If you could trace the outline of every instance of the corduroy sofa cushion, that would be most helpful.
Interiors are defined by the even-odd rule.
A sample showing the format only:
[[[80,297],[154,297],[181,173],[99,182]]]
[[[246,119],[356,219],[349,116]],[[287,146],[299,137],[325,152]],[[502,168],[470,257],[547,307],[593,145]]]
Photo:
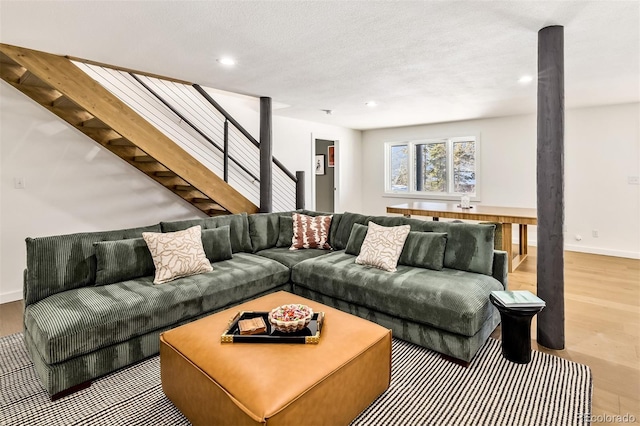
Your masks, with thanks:
[[[256,253],[257,255],[266,257],[277,261],[290,268],[299,263],[305,260],[331,253],[329,250],[291,250],[287,247],[275,247],[269,249],[263,250]]]
[[[427,221],[402,217],[368,216],[346,212],[343,216],[338,228],[336,238],[336,250],[345,249],[354,223],[366,225],[370,221],[382,226],[391,227],[391,226],[410,225],[412,231],[447,233],[447,242],[445,250],[444,267],[463,271],[474,272],[488,275],[492,275],[495,226],[487,224],[453,223],[434,221]]]
[[[441,270],[443,266],[447,234],[445,233],[411,231],[406,240],[401,254],[398,263],[403,265],[412,266],[436,270]],[[344,253],[358,256],[367,233],[368,227],[355,222]]]
[[[399,264],[404,265],[430,269],[438,271],[442,270],[443,266],[447,237],[447,233],[427,232],[419,232],[411,231],[408,236],[398,262]]]
[[[142,238],[131,239],[112,241],[103,241],[95,242],[94,245],[96,255],[97,269],[95,285],[106,285],[154,274],[155,268],[152,256],[144,239]]]
[[[424,324],[467,336],[473,336],[494,311],[489,302],[490,291],[503,289],[502,283],[490,276],[445,268],[439,271],[400,265],[395,273],[390,273],[377,269],[355,264],[355,256],[340,251],[299,263],[292,268],[292,280],[296,286],[304,287],[319,293],[378,311],[389,315]]]
[[[230,260],[218,262],[212,272],[186,277],[161,285],[153,285],[151,276],[104,286],[79,288],[56,294],[27,307],[25,311],[25,324],[44,361],[49,364],[56,363],[112,345],[172,324],[176,324],[201,315],[251,298],[275,288],[289,281],[290,270],[280,263],[264,257],[239,252]]]
[[[280,217],[291,217],[292,212],[279,212],[277,213],[265,213],[253,214],[248,216],[249,231],[252,245],[253,253],[266,249],[276,247],[280,233]],[[292,243],[289,240],[289,245]]]
[[[232,259],[232,252],[230,236],[230,227],[226,225],[213,229],[206,229],[202,230],[202,242],[206,257],[211,262],[216,262]]]
[[[85,286],[91,286],[95,284],[97,269],[94,242],[101,241],[121,240],[141,237],[142,232],[160,232],[160,225],[101,232],[83,233],[26,239],[27,269],[25,276],[25,305],[29,305],[59,292]]]
[[[232,249],[233,253],[243,252],[252,253],[252,248],[249,230],[248,218],[246,213],[212,217],[207,218],[186,220],[169,222],[160,222],[162,232],[172,232],[184,230],[196,225],[200,225],[202,229],[212,229],[227,225],[230,226],[230,236]]]

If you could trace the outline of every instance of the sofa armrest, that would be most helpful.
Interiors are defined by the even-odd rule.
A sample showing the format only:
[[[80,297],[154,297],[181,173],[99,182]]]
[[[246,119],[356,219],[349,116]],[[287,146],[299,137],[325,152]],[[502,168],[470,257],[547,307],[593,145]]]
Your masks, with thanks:
[[[507,252],[505,251],[494,250],[493,265],[492,276],[496,279],[501,282],[504,288],[507,289],[508,273],[508,261]]]

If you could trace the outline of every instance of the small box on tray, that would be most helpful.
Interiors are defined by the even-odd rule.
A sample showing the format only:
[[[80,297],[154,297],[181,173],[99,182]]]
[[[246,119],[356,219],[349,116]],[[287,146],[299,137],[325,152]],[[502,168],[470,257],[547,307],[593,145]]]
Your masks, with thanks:
[[[265,322],[261,316],[253,318],[242,320],[238,322],[238,325],[241,335],[251,335],[265,333],[266,331],[266,326]]]

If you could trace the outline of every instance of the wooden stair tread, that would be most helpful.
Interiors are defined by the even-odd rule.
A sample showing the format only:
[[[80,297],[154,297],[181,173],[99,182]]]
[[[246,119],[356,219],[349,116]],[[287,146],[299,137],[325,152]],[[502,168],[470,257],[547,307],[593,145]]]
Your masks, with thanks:
[[[54,101],[53,101],[51,106],[58,108],[79,108],[76,103],[75,103],[67,97],[63,95],[58,98]]]
[[[107,145],[110,140],[116,139],[122,136],[116,132],[112,129],[93,128],[91,127],[77,126],[75,127],[103,146]]]
[[[65,108],[55,107],[48,105],[42,105],[46,108],[64,120],[73,125],[76,126],[92,118],[93,116],[85,110],[77,108]]]
[[[117,138],[108,141],[108,145],[117,146],[135,147],[135,144],[124,138]]]
[[[27,69],[20,78],[17,84],[28,86],[40,87],[47,88],[51,88],[51,86],[33,74]]]
[[[169,189],[184,188],[195,189],[190,185],[185,181],[177,176],[165,177],[155,176],[154,179],[161,184]]]
[[[0,67],[0,77],[6,81],[11,83],[18,84],[22,75],[26,72],[26,68],[20,66],[14,63],[3,63]]]
[[[9,82],[13,86],[37,102],[41,104],[50,104],[61,96],[63,95],[58,91],[52,88],[41,87],[35,86],[23,85],[16,83]]]
[[[201,200],[204,199],[209,200],[206,196],[199,191],[195,189],[193,189],[185,191],[177,190],[173,189],[173,193],[174,192],[181,197],[186,200],[190,202],[195,199]]]
[[[108,126],[103,122],[97,118],[92,116],[93,117],[88,120],[87,120],[82,123],[82,127],[101,128],[110,129],[110,127]]]
[[[222,212],[226,211],[226,210],[215,203],[211,203],[207,204],[204,204],[194,205],[202,211],[208,214],[211,212]]]
[[[135,155],[133,159],[134,162],[144,163],[148,163],[155,162],[157,161],[152,157],[148,155]]]
[[[212,200],[208,198],[195,197],[197,198],[192,198],[191,201],[192,204],[211,204],[212,202]]]

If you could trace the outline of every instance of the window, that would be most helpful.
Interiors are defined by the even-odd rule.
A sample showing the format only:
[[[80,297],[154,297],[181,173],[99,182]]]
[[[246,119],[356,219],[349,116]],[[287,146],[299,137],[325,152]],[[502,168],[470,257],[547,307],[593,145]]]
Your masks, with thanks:
[[[385,156],[386,160],[385,189],[386,193],[444,196],[457,197],[465,193],[475,198],[477,191],[477,171],[476,162],[478,145],[475,137],[457,137],[455,138],[387,143]]]

